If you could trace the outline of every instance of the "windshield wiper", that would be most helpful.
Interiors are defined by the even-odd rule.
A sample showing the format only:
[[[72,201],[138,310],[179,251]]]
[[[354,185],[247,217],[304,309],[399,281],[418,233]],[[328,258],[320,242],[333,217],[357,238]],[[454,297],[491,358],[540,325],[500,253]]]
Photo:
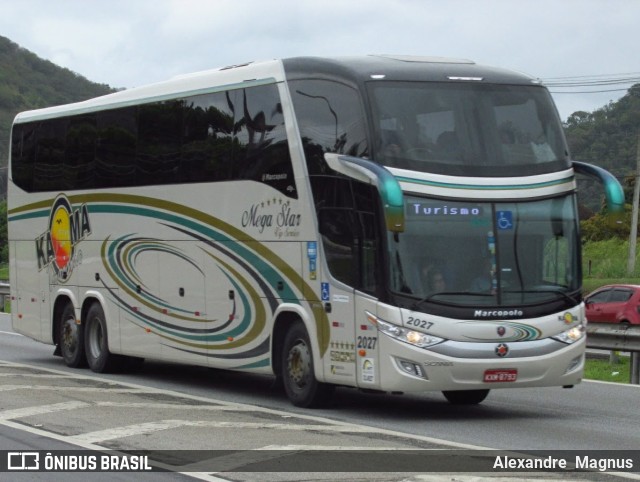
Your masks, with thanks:
[[[411,306],[411,310],[416,310],[423,303],[428,301],[440,304],[448,304],[441,301],[431,301],[434,297],[442,295],[453,295],[457,296],[462,295],[485,296],[495,296],[489,293],[478,293],[465,291],[463,292],[442,292],[432,293],[421,299],[415,302]]]
[[[544,289],[539,290],[504,290],[503,293],[527,293],[531,294],[542,293],[550,293],[559,295],[565,298],[569,301],[574,304],[578,304],[578,300],[574,298],[568,294],[563,291],[558,290]]]

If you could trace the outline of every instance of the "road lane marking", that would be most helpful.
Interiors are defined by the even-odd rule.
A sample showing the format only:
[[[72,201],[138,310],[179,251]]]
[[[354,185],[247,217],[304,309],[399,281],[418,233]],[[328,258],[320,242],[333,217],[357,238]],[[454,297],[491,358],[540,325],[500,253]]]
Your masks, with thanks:
[[[0,420],[8,420],[27,417],[68,410],[74,410],[76,409],[90,407],[90,403],[79,401],[72,401],[66,402],[48,405],[25,407],[24,408],[3,410],[0,411]]]
[[[325,417],[296,413],[286,412],[282,410],[268,408],[237,402],[232,402],[165,389],[153,389],[146,386],[122,381],[115,381],[99,377],[96,373],[92,376],[79,374],[73,377],[82,380],[88,380],[97,383],[117,384],[132,389],[136,389],[141,393],[150,393],[168,395],[173,397],[203,402],[210,404],[214,403],[240,411],[250,411],[285,417],[293,416],[298,419],[322,424],[347,427],[351,427],[355,433],[361,427],[365,427],[370,431],[374,431],[378,434],[393,436],[453,448],[476,450],[492,450],[492,448],[477,445],[455,442],[422,435],[412,434],[382,428],[372,427],[334,420]],[[20,368],[36,369],[45,372],[66,375],[70,373],[54,369],[8,361],[4,361],[5,366]],[[109,393],[121,393],[114,389],[109,389]],[[123,393],[136,393],[132,391]]]
[[[31,390],[53,391],[66,392],[110,393],[118,394],[137,393],[157,393],[157,390],[153,389],[119,388],[91,387],[80,387],[58,386],[36,385],[5,385],[0,387],[0,391]]]

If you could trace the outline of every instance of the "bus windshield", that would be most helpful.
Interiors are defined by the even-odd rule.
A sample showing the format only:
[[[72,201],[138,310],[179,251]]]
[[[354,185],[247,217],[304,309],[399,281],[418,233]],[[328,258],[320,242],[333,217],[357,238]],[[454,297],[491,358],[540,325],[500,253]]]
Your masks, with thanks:
[[[484,84],[476,82],[369,82],[369,93],[373,111],[375,160],[387,166],[440,174],[494,177],[531,175],[561,170],[569,167],[568,153],[558,117],[548,91],[540,86]]]
[[[562,298],[569,299],[579,288],[579,247],[573,195],[558,198],[526,202],[491,203],[445,201],[411,196],[406,196],[406,231],[396,236],[389,234],[391,287],[392,291],[407,294],[418,299],[417,303],[429,302],[469,306],[518,306],[544,303]]]

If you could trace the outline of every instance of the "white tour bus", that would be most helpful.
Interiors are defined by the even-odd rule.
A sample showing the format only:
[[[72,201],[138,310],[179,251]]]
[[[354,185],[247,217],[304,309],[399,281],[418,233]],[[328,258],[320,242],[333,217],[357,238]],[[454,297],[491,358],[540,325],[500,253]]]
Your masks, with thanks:
[[[368,56],[353,58],[299,58],[238,65],[190,75],[81,102],[18,114],[12,127],[8,205],[12,325],[17,332],[54,346],[67,365],[103,372],[147,358],[276,375],[293,404],[310,407],[327,401],[335,385],[394,392],[441,391],[452,404],[481,403],[491,388],[570,386],[580,382],[583,371],[586,320],[582,298],[575,172],[582,172],[602,179],[612,209],[623,203],[621,187],[610,174],[596,167],[571,161],[559,118],[548,91],[534,78],[457,59]]]

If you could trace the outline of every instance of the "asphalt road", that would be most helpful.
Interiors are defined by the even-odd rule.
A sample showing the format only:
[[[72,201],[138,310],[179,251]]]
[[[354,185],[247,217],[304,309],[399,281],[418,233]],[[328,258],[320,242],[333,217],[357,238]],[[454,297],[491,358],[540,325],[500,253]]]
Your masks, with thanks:
[[[640,387],[590,382],[585,382],[569,390],[559,388],[496,390],[480,406],[458,407],[449,405],[439,393],[401,396],[364,394],[352,389],[338,389],[331,407],[320,410],[304,410],[291,406],[281,391],[274,388],[270,377],[153,362],[148,362],[135,374],[96,375],[89,371],[68,369],[59,358],[52,356],[53,348],[14,334],[6,317],[0,315],[0,450],[29,449],[56,450],[48,440],[92,450],[102,447],[115,450],[149,449],[166,451],[203,449],[212,450],[297,450],[301,447],[309,448],[381,450],[414,449],[497,449],[513,451],[604,450],[620,451],[640,448],[640,415],[635,408],[640,396]],[[401,478],[384,478],[378,473],[351,475],[351,480],[431,480],[429,474],[407,474]],[[204,480],[265,480],[249,473],[229,479],[205,470]],[[605,480],[612,475],[598,474],[577,475],[561,474],[567,480]],[[311,476],[295,473],[288,480],[306,480]],[[640,478],[624,473],[625,478]],[[464,475],[454,480],[465,480]]]

